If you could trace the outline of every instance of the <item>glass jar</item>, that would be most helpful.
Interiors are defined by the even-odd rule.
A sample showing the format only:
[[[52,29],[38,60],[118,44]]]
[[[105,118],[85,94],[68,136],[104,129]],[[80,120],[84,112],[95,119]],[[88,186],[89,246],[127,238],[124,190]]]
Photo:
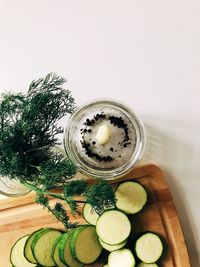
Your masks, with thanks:
[[[1,176],[0,179],[0,194],[1,194],[8,197],[17,197],[22,196],[30,192],[30,190],[28,189],[18,181],[14,179],[10,180],[10,178],[5,176]]]
[[[79,169],[82,172],[94,178],[113,179],[123,176],[138,164],[142,157],[145,146],[145,142],[146,138],[144,126],[142,122],[137,115],[126,106],[117,102],[106,100],[98,100],[100,101],[91,102],[78,108],[71,116],[67,124],[64,135],[64,144],[65,150],[68,156]],[[96,140],[96,135],[92,135],[92,131],[96,133],[102,124],[106,124],[112,128],[113,135],[109,144],[104,145],[100,144],[99,146]],[[121,140],[118,140],[113,137],[115,135]],[[116,140],[119,141],[117,145]]]

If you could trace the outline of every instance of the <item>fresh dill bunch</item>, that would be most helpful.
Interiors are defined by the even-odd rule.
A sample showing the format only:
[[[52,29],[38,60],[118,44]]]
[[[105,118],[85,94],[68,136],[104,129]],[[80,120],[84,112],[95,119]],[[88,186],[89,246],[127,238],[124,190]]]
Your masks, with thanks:
[[[60,153],[55,151],[54,147],[59,144],[59,140],[58,135],[63,132],[63,128],[59,124],[59,120],[68,114],[71,114],[75,108],[75,102],[69,90],[62,89],[65,79],[54,74],[50,73],[45,77],[32,82],[29,87],[27,94],[2,94],[0,101],[0,174],[18,180],[31,190],[36,192],[36,202],[46,208],[67,228],[73,228],[77,226],[77,223],[72,223],[65,208],[62,203],[66,201],[73,215],[80,214],[80,204],[87,202],[91,204],[100,215],[106,207],[107,209],[115,204],[115,195],[112,189],[112,186],[105,182],[96,182],[96,184],[90,184],[86,181],[82,180],[72,181],[67,181],[76,174],[77,169],[71,161]],[[53,207],[49,203],[49,197],[53,197],[62,201],[57,203]],[[60,187],[64,188],[61,193],[53,193],[51,189]],[[81,200],[75,197],[82,196]]]
[[[58,160],[56,155],[52,152],[52,148],[59,143],[58,134],[63,133],[63,128],[59,126],[59,120],[64,116],[73,112],[75,105],[74,99],[71,95],[71,91],[61,88],[65,80],[55,74],[51,73],[44,78],[32,82],[28,90],[27,94],[3,94],[0,101],[0,174],[13,178],[17,178],[23,182],[32,182],[37,183],[37,181],[42,176],[42,171],[44,171],[44,176],[48,177],[48,172],[50,172],[50,165],[56,165]],[[65,172],[63,167],[59,173],[59,177],[61,173],[67,177],[72,177],[76,170],[68,160],[57,165],[60,166],[66,163]],[[57,173],[59,168],[55,169]]]

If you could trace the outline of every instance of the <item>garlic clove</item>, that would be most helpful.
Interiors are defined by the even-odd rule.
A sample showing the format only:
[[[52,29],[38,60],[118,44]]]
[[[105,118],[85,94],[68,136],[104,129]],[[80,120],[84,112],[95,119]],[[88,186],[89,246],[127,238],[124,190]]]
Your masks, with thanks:
[[[96,141],[97,139],[98,144],[103,145],[107,143],[108,143],[109,140],[111,136],[111,131],[108,125],[104,124],[105,125],[100,126],[97,132],[96,137]]]

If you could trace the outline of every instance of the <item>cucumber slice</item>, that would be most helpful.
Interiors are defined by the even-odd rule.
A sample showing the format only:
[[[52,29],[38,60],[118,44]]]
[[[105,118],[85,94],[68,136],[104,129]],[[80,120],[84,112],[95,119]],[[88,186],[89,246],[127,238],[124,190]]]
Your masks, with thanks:
[[[51,253],[53,245],[55,241],[61,234],[58,230],[52,229],[46,229],[46,231],[43,231],[36,236],[32,242],[32,246],[31,246],[33,254],[33,255],[39,264],[43,266],[55,266],[55,264],[52,258],[51,257]]]
[[[27,260],[31,263],[33,263],[37,264],[37,262],[33,255],[31,247],[32,243],[33,240],[38,233],[47,229],[42,228],[38,230],[37,230],[30,235],[26,241],[24,248],[24,255]]]
[[[127,216],[122,212],[115,209],[111,210],[109,210],[104,212],[99,218],[97,221],[96,230],[98,235],[102,241],[110,245],[115,245],[124,242],[128,237],[130,233],[131,229],[131,225],[129,220]]]
[[[115,194],[117,199],[116,206],[119,209],[123,211],[127,214],[134,214],[142,210],[144,206],[147,202],[147,193],[143,186],[137,182],[130,181],[126,181],[128,182],[121,183],[116,190]]]
[[[143,262],[146,263],[154,263],[159,260],[162,255],[163,251],[163,246],[162,242],[160,238],[157,234],[149,232],[144,234],[136,241],[135,249],[137,257]]]
[[[71,231],[71,232],[63,234],[61,239],[58,245],[58,252],[60,260],[66,264],[66,266],[77,267],[81,267],[84,265],[78,261],[72,256],[70,246],[72,236],[74,231]]]
[[[137,267],[160,267],[155,263],[149,264],[147,263],[142,262],[138,264]]]
[[[109,267],[107,263],[106,265],[103,265],[103,267]]]
[[[96,212],[94,208],[88,203],[85,203],[84,207],[83,208],[83,216],[86,221],[90,224],[92,225],[96,225],[97,220],[99,216]]]
[[[123,242],[116,245],[109,245],[104,242],[99,238],[99,241],[102,247],[106,250],[110,252],[121,249],[122,248],[126,245],[127,241],[128,240],[123,241]]]
[[[55,241],[52,248],[51,255],[51,256],[54,261],[56,265],[56,266],[61,267],[69,267],[63,263],[60,259],[59,254],[59,244],[63,236],[64,235],[62,235],[58,237]]]
[[[82,263],[87,264],[93,263],[100,256],[102,249],[102,248],[99,242],[95,227],[90,225],[85,225],[87,226],[82,226],[77,229],[73,234],[71,240],[70,247],[73,258],[74,257],[79,261]]]
[[[135,265],[135,259],[132,253],[129,249],[122,249],[115,251],[111,252],[108,258],[108,266],[111,267],[134,267]]]
[[[26,235],[16,241],[11,250],[10,255],[10,261],[13,266],[18,267],[33,267],[37,265],[35,264],[33,264],[26,260],[26,258],[24,256],[24,247],[26,242],[29,237],[29,235]]]

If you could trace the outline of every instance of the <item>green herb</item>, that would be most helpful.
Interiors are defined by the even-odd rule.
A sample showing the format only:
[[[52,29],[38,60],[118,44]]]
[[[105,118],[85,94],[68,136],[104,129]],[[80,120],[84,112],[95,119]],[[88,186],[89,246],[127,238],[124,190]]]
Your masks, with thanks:
[[[60,202],[55,204],[54,207],[52,207],[49,205],[49,201],[48,197],[44,196],[43,194],[37,193],[37,195],[36,202],[42,205],[46,208],[48,209],[48,211],[52,213],[57,219],[58,220],[64,225],[66,229],[73,228],[74,228],[79,224],[75,223],[71,223],[70,220],[69,216],[68,216],[66,211],[62,204]]]
[[[86,202],[92,205],[95,209],[98,214],[100,214],[106,209],[114,206],[116,201],[114,192],[113,191],[112,186],[110,185],[105,181],[101,181],[94,184],[88,184],[87,181],[83,180],[79,180],[77,181],[72,181],[67,183],[64,187],[64,198],[68,203],[68,200],[71,200],[73,196],[76,196],[80,195],[84,197],[84,201],[80,201],[82,202]],[[74,211],[77,211],[77,206],[75,206]]]
[[[65,207],[67,203],[74,215],[81,213],[79,204],[83,202],[87,202],[94,206],[98,213],[102,213],[105,208],[115,204],[115,196],[110,185],[104,182],[91,185],[82,180],[68,182],[76,174],[77,169],[72,162],[54,149],[55,146],[60,144],[58,135],[63,133],[63,129],[59,124],[59,120],[68,114],[71,114],[75,108],[75,103],[70,91],[62,88],[65,79],[54,74],[50,73],[44,78],[32,82],[28,90],[27,94],[3,94],[0,103],[0,174],[18,180],[31,190],[36,192],[37,197],[36,201],[51,212],[67,228],[74,228],[77,224],[71,223]],[[49,202],[49,196],[63,201],[51,206]],[[60,187],[62,191],[60,194],[51,192],[51,189]],[[82,196],[83,200],[77,200],[76,196]]]
[[[59,199],[66,202],[69,206],[73,215],[80,214],[80,204],[87,202],[93,206],[98,214],[102,214],[104,210],[110,208],[114,206],[116,202],[116,198],[111,185],[104,181],[93,184],[89,184],[86,180],[77,180],[75,181],[67,182],[63,188],[63,192],[59,194],[44,191],[40,189],[37,189],[37,202],[47,208],[51,212],[68,228],[74,228],[74,223],[71,223],[68,216],[64,217],[63,215],[59,217],[59,213],[56,212],[56,207],[53,208],[49,206],[49,199],[46,195]],[[77,200],[76,197],[78,196],[82,196],[82,200]],[[63,211],[64,209],[63,205],[60,204]],[[65,212],[66,214],[66,209]]]
[[[102,182],[95,184],[94,185],[89,187],[84,194],[84,195],[86,198],[88,203],[92,205],[95,209],[97,213],[101,214],[104,210],[110,208],[114,206],[116,201],[114,192],[113,191],[112,186],[110,186],[107,182],[103,181]]]
[[[20,94],[15,95],[9,94],[4,94],[0,103],[0,174],[14,178],[18,178],[22,181],[36,182],[41,173],[41,168],[46,168],[45,173],[46,175],[48,166],[45,164],[62,165],[61,163],[57,163],[58,157],[52,149],[52,147],[60,143],[59,142],[57,135],[63,132],[63,128],[59,126],[58,121],[64,116],[69,113],[72,113],[75,107],[74,99],[69,91],[64,89],[61,87],[65,81],[64,79],[54,74],[49,74],[44,78],[32,82],[26,95]],[[63,173],[67,170],[66,176],[72,177],[75,173],[75,168],[70,167],[65,169],[61,168]]]

